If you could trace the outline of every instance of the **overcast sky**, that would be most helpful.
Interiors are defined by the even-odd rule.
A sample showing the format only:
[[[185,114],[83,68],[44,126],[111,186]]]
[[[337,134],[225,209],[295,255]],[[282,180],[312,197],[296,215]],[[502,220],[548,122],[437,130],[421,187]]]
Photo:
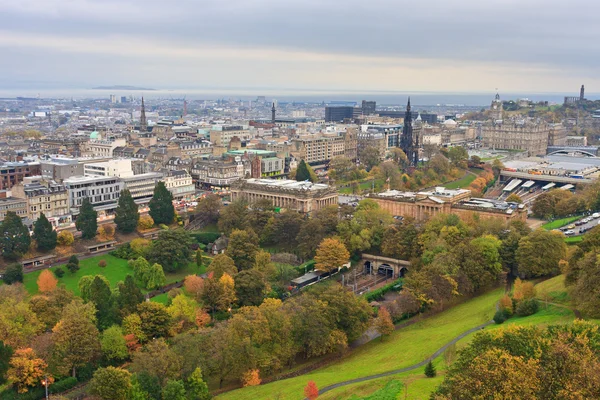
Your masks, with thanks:
[[[0,0],[0,85],[17,88],[35,86],[76,87],[121,84],[161,88],[261,88],[307,90],[477,92],[549,92],[576,92],[583,82],[589,92],[600,92],[600,2],[593,0],[414,0],[211,0]]]

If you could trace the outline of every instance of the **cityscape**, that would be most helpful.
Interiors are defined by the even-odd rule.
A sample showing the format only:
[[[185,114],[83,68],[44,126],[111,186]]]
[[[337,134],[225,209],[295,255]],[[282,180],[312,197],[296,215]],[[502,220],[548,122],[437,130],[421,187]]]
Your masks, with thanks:
[[[0,400],[149,400],[600,399],[600,257],[600,83],[594,51],[598,6],[577,0],[573,4],[438,2],[428,5],[387,1],[286,2],[166,3],[25,0],[22,4],[0,2],[0,45],[5,61],[0,67]]]

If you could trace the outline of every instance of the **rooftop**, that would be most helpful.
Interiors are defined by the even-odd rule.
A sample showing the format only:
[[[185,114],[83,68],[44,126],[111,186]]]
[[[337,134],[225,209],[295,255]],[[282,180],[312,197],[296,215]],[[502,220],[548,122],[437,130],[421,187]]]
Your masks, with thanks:
[[[276,188],[288,189],[303,190],[320,190],[329,189],[329,186],[325,184],[312,183],[308,181],[300,181],[285,179],[280,180],[268,179],[258,179],[252,178],[244,180],[247,183],[257,185],[262,185],[267,187]]]

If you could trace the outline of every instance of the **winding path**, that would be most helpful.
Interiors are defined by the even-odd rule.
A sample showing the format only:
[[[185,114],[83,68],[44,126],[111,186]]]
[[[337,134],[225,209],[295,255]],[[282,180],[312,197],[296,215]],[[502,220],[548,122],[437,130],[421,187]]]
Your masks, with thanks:
[[[438,357],[449,347],[470,334],[485,328],[485,327],[494,323],[493,321],[489,321],[471,329],[454,338],[434,353],[428,358],[416,364],[410,366],[381,373],[345,381],[326,386],[319,390],[319,395],[320,395],[337,388],[353,384],[376,379],[405,372],[411,371],[424,366],[430,361]]]

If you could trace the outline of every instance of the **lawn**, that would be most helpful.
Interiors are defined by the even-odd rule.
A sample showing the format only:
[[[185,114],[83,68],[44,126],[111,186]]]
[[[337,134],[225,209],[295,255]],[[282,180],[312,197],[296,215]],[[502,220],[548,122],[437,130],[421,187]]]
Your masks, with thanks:
[[[133,275],[133,271],[129,266],[127,261],[113,256],[109,254],[102,255],[80,260],[80,268],[74,275],[63,266],[66,275],[59,279],[59,285],[65,285],[66,288],[77,295],[80,295],[78,284],[80,277],[88,275],[103,275],[109,280],[111,287],[115,287],[119,281],[124,281],[125,277],[129,274]],[[195,263],[190,263],[188,267],[174,273],[167,273],[166,276],[167,283],[172,283],[184,279],[187,275],[195,273],[203,273],[205,268],[198,269]],[[24,286],[30,294],[35,294],[38,292],[37,281],[38,277],[42,270],[24,274]],[[104,268],[98,266],[99,260],[105,260],[107,264]],[[56,266],[51,268],[52,271]]]
[[[494,305],[502,295],[502,290],[498,289],[454,307],[442,313],[423,320],[405,328],[396,331],[384,340],[374,340],[355,350],[342,360],[300,377],[283,380],[256,387],[250,387],[225,393],[216,398],[221,399],[267,399],[275,397],[282,399],[302,399],[303,388],[308,380],[314,380],[319,388],[338,382],[409,366],[424,360],[455,337],[468,330],[491,319],[494,313]]]
[[[168,293],[164,293],[162,294],[161,294],[152,298],[151,297],[151,301],[159,303],[166,305],[168,300]]]
[[[565,237],[564,241],[569,245],[577,244],[583,241],[583,235],[581,235],[577,236]]]
[[[555,220],[542,225],[542,229],[543,228],[547,230],[557,229],[576,221],[582,217],[580,216],[571,216],[573,217],[568,217],[560,219]]]
[[[445,184],[446,189],[452,189],[465,188],[469,186],[477,177],[476,175],[470,173],[458,180]]]
[[[374,184],[375,189],[376,188],[382,186],[385,182],[381,179],[376,179],[375,181],[371,180],[364,181],[359,184],[359,192],[372,189]],[[352,183],[350,183],[348,187],[346,187],[339,189],[339,193],[344,194],[353,194],[353,192]]]
[[[565,279],[565,275],[559,275],[553,278],[548,279],[539,283],[535,286],[537,293],[537,297],[542,300],[546,300],[546,295],[548,301],[560,304],[569,305],[570,303],[570,297],[569,297],[564,284]]]

